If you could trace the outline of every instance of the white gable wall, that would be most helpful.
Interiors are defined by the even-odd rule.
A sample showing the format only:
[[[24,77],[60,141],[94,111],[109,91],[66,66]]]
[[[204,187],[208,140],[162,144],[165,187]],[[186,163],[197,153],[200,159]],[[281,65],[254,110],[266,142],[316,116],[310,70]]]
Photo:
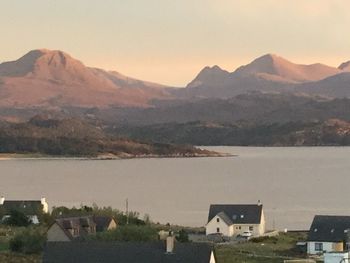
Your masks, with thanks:
[[[206,235],[217,233],[220,233],[224,235],[225,236],[233,236],[234,232],[232,224],[231,226],[230,226],[225,223],[219,216],[216,216],[212,218],[212,219],[206,226]],[[217,222],[218,220],[219,218],[219,222]],[[217,231],[219,228],[219,232]]]

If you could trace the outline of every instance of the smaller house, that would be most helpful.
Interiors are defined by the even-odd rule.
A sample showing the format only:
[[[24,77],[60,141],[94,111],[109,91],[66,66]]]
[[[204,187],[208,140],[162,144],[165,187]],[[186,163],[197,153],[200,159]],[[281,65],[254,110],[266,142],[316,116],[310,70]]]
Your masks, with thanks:
[[[210,206],[208,218],[208,222],[206,226],[206,235],[215,234],[221,234],[227,237],[240,236],[255,236],[255,237],[263,235],[265,232],[265,219],[263,210],[263,206],[260,202],[257,204],[215,204]]]
[[[5,197],[1,197],[0,200],[0,208],[4,211],[4,215],[3,219],[9,216],[10,212],[14,210],[17,211],[24,213],[31,221],[34,225],[39,223],[39,215],[43,213],[48,213],[49,209],[48,204],[46,201],[46,198],[42,198],[39,200],[6,200]]]
[[[63,242],[76,240],[81,238],[87,235],[94,234],[108,230],[116,229],[118,223],[112,217],[104,216],[81,216],[83,217],[78,217],[62,218],[56,219],[54,223],[49,227],[47,234],[47,242],[54,242],[63,241]]]
[[[215,263],[216,261],[212,246],[207,243],[181,243],[175,242],[174,237],[168,237],[166,242],[162,241],[150,242],[100,242],[96,241],[82,242],[50,242],[46,244],[43,254],[43,263],[74,263],[78,262],[91,263],[157,263],[155,262],[164,263]]]
[[[350,216],[336,216],[320,215],[316,215],[313,220],[312,224],[310,228],[307,240],[307,253],[313,255],[318,254],[322,254],[325,252],[342,252],[348,249],[349,236],[350,232]]]

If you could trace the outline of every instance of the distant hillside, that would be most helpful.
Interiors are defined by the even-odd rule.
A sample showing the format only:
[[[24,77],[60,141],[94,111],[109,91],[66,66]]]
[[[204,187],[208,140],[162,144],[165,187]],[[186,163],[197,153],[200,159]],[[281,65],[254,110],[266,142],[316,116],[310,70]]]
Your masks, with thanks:
[[[142,139],[154,142],[171,143],[178,143],[183,144],[190,143],[196,145],[207,145],[254,146],[333,146],[350,146],[350,122],[341,121],[341,120],[332,119],[327,121],[275,123],[269,124],[258,124],[246,122],[239,122],[232,124],[225,124],[204,122],[176,123],[170,123],[139,127],[126,127],[115,130],[117,132],[135,139]]]
[[[148,106],[151,100],[157,98],[167,98],[169,94],[165,86],[135,79],[127,77],[117,72],[107,71],[100,69],[87,67],[81,62],[73,58],[63,51],[40,49],[31,51],[17,60],[0,64],[0,107],[17,108],[29,108],[33,107],[54,108],[58,108],[66,106],[87,107],[131,106],[144,107]]]
[[[143,143],[138,141],[107,135],[97,123],[92,125],[77,119],[66,119],[60,120],[47,118],[46,116],[36,116],[26,123],[0,125],[0,153],[37,153],[56,156],[87,156],[96,157],[100,156],[115,157],[164,157],[171,156],[175,157],[182,156],[216,156],[216,153],[198,149],[191,146],[182,146],[170,144],[154,143]]]
[[[284,58],[273,54],[268,54],[255,59],[250,63],[240,67],[231,73],[217,66],[211,67],[206,67],[188,84],[186,89],[179,89],[172,92],[179,98],[228,98],[252,91],[267,92],[286,92],[293,93],[304,92],[302,93],[322,96],[327,96],[335,98],[350,97],[349,89],[350,85],[349,79],[339,78],[337,76],[343,73],[349,72],[349,62],[345,62],[337,68],[318,63],[307,65],[298,64],[291,62]],[[331,85],[328,85],[327,78],[333,79]]]
[[[181,100],[162,102],[157,103],[156,107],[144,109],[136,108],[124,108],[88,111],[81,112],[81,116],[95,117],[118,126],[137,126],[157,124],[173,122],[182,123],[200,121],[206,122],[233,123],[237,121],[244,120],[257,123],[280,123],[300,121],[310,121],[319,120],[323,121],[332,118],[344,119],[350,121],[350,99],[327,99],[318,97],[302,96],[298,96],[291,94],[277,94],[252,93],[239,95],[229,99],[215,99]]]

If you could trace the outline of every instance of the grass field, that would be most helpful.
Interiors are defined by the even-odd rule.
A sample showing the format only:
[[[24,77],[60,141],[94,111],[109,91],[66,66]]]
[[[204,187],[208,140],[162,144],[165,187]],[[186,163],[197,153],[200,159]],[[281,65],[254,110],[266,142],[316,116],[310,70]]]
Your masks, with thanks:
[[[217,263],[279,263],[283,262],[284,259],[295,258],[303,258],[303,254],[297,250],[295,246],[297,241],[305,240],[306,235],[302,233],[283,233],[276,237],[260,239],[255,241],[252,240],[248,242],[238,244],[228,245],[218,245],[215,250],[217,259]]]

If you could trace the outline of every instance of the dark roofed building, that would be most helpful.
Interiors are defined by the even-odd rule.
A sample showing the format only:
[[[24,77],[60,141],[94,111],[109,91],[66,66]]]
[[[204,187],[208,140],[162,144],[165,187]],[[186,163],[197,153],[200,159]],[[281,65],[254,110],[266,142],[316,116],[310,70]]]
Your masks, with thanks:
[[[39,223],[39,221],[38,216],[43,213],[48,213],[48,205],[45,198],[41,198],[40,200],[7,200],[3,197],[1,197],[0,200],[0,206],[4,212],[5,213],[5,217],[9,215],[11,211],[18,211],[23,213],[35,224]]]
[[[91,263],[174,263],[215,263],[215,259],[212,247],[208,244],[204,243],[174,243],[172,252],[167,253],[167,246],[164,242],[158,241],[160,242],[49,242],[44,249],[43,258],[43,263],[74,263],[78,262]]]
[[[94,220],[96,224],[96,232],[102,232],[108,230],[114,229],[117,227],[117,223],[115,219],[113,217],[105,216],[94,216]]]
[[[308,234],[308,241],[307,250],[309,254],[320,254],[324,252],[328,252],[343,251],[347,248],[347,244],[349,240],[350,228],[350,216],[338,216],[320,215],[316,215],[314,218]]]
[[[100,232],[108,230],[115,229],[117,225],[116,221],[112,217],[104,216],[83,216],[79,217],[74,217],[60,218],[55,220],[54,224],[52,224],[48,230],[47,234],[47,238],[48,242],[66,241],[70,241],[81,238],[87,235],[92,234],[96,234],[96,232]]]
[[[265,222],[262,204],[215,204],[210,206],[208,218],[208,222],[206,226],[206,234],[208,235],[218,233],[222,234],[222,235],[231,237],[232,236],[242,235],[245,233],[249,233],[253,236],[259,236],[265,233]]]

